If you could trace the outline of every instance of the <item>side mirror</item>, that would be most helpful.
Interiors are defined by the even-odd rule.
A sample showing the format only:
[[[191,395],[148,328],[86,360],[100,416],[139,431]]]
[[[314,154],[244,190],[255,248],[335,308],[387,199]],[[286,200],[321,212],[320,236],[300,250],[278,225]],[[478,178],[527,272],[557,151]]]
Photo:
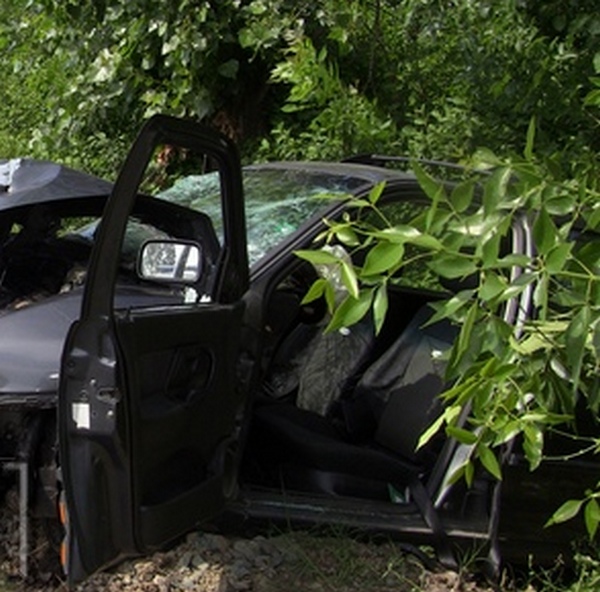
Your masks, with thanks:
[[[144,243],[140,249],[137,264],[137,272],[139,277],[143,279],[167,283],[196,284],[202,275],[202,250],[199,244],[191,241],[177,240],[149,240]]]

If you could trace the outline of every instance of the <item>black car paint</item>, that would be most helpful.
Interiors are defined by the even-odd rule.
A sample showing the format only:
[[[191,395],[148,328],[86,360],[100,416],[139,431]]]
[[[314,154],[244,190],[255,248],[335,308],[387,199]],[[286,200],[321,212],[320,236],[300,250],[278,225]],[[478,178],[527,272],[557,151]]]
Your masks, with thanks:
[[[2,379],[0,394],[0,406],[5,405],[10,401],[23,404],[23,398],[29,395],[38,397],[49,396],[55,405],[58,386],[58,371],[66,334],[72,324],[79,318],[83,293],[82,287],[78,287],[67,293],[53,296],[19,310],[9,311],[0,316],[0,375]],[[183,302],[181,294],[150,286],[122,285],[117,288],[115,303],[117,308],[126,310],[131,307],[165,305]]]
[[[23,207],[62,200],[97,197],[107,198],[112,188],[112,184],[104,180],[56,163],[26,159],[17,159],[15,162],[16,168],[8,180],[8,184],[0,187],[0,211]]]
[[[214,463],[233,463],[217,467],[205,490],[177,507],[161,497],[160,466],[151,461],[165,443],[148,431],[148,416],[167,414],[181,403],[177,389],[170,394],[176,405],[145,404],[142,398],[123,396],[124,389],[134,389],[151,366],[138,360],[156,353],[150,343],[157,332],[165,338],[162,347],[166,356],[198,357],[231,330],[229,348],[214,351],[239,373],[228,389],[238,390],[226,405],[229,421],[212,415],[224,432],[244,434],[237,422],[245,393],[255,387],[264,369],[267,346],[264,333],[269,305],[280,281],[299,265],[291,250],[306,246],[322,225],[319,215],[311,218],[250,270],[251,285],[249,291],[244,239],[244,214],[240,207],[242,191],[236,153],[225,141],[206,129],[168,118],[153,119],[128,160],[103,219],[95,245],[81,318],[70,333],[65,350],[60,401],[60,437],[62,472],[69,518],[69,581],[73,583],[122,558],[155,550],[206,517],[217,515],[223,509],[225,489],[233,491],[231,484],[224,486],[239,459],[232,440],[210,440],[217,449]],[[117,283],[118,250],[141,170],[158,138],[185,145],[206,141],[224,171],[226,258],[225,271],[213,278],[211,290],[219,302],[197,319],[184,309],[162,321],[153,319],[152,307],[148,312],[131,311],[127,305],[120,314],[113,311],[113,295],[120,295]],[[581,525],[571,525],[561,531],[544,531],[541,516],[555,509],[562,493],[552,486],[556,467],[543,467],[540,481],[525,469],[525,461],[516,454],[507,454],[504,483],[497,483],[483,475],[473,490],[459,484],[434,503],[446,538],[460,545],[476,544],[488,549],[492,562],[502,558],[523,560],[525,552],[536,550],[538,559],[547,560],[564,550]],[[367,531],[385,532],[400,539],[420,543],[439,543],[439,534],[414,504],[396,506],[390,503],[260,489],[242,480],[240,495],[228,504],[225,520],[232,518],[238,528],[241,521],[268,520],[309,524],[339,524]],[[392,198],[414,198],[420,191],[413,177],[383,168],[358,164],[321,164],[277,163],[267,168],[307,167],[365,180],[354,192],[363,196],[378,181],[387,181],[386,194]],[[72,406],[89,401],[88,394],[94,399],[92,412],[98,420],[85,438],[71,423]],[[213,326],[205,345],[180,348],[179,333],[198,323]],[[597,464],[572,464],[561,482],[573,484],[573,475],[596,474]],[[176,437],[187,423],[163,423],[167,439]],[[54,357],[69,324],[66,318],[55,336]],[[519,311],[527,310],[528,302],[515,303],[511,322],[517,322]],[[528,222],[524,221],[518,250],[527,247]],[[533,503],[541,510],[532,517],[522,502]],[[333,204],[327,215],[334,216],[343,211],[343,204]],[[191,229],[188,238],[198,236],[202,223]],[[19,391],[22,403],[35,393],[33,386],[29,394]],[[69,321],[78,316],[74,304],[67,314]],[[125,407],[118,422],[113,419],[118,407]],[[38,310],[53,310],[53,300]],[[47,315],[32,308],[31,317]],[[449,463],[456,451],[450,451],[444,463]],[[164,331],[173,322],[176,329]],[[178,472],[189,470],[184,463]]]

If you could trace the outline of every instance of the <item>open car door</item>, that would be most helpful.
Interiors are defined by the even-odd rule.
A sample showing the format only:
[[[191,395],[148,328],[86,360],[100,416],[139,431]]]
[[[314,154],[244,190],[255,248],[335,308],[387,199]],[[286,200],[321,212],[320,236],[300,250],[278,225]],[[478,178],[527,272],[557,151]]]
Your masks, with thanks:
[[[127,556],[149,553],[220,512],[228,495],[236,491],[236,437],[244,404],[244,379],[240,336],[243,314],[242,296],[247,289],[248,277],[241,171],[236,150],[224,137],[198,124],[158,115],[147,122],[128,156],[100,222],[89,267],[80,319],[70,329],[63,354],[59,399],[59,448],[63,490],[61,512],[66,534],[61,556],[70,585]],[[183,215],[178,226],[171,221],[150,242],[144,235],[143,217],[132,217],[136,200],[145,199],[142,194],[165,194],[178,187],[207,201],[195,209],[207,211],[204,225],[190,225]],[[137,275],[124,257],[132,245],[147,258]],[[123,300],[121,292],[143,289],[145,294]],[[211,202],[206,196],[206,186],[214,187],[216,194]],[[151,290],[152,299],[143,296]]]

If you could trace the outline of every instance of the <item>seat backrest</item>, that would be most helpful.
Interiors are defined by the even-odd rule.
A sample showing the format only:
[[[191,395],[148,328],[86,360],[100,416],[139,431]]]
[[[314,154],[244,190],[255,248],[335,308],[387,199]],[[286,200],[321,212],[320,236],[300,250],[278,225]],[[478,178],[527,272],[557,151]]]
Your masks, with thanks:
[[[368,404],[374,416],[376,425],[374,441],[413,462],[421,462],[425,460],[428,451],[416,451],[416,445],[421,434],[439,414],[441,407],[439,396],[445,385],[444,375],[446,364],[444,354],[452,345],[458,329],[447,321],[441,321],[424,327],[433,314],[431,307],[423,306],[416,314],[395,342],[366,371],[355,389],[354,398],[363,398]]]

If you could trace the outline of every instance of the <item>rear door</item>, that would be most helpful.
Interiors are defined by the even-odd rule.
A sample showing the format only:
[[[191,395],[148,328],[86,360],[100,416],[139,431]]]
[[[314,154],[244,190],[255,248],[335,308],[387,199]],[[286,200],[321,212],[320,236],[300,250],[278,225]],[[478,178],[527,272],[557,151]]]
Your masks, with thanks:
[[[128,156],[100,222],[88,273],[80,320],[71,328],[63,354],[59,400],[60,461],[64,494],[60,513],[67,529],[61,558],[71,584],[125,557],[153,551],[220,511],[236,485],[236,437],[244,404],[245,367],[240,335],[244,310],[242,298],[248,281],[241,174],[237,152],[222,136],[196,124],[159,115],[146,124]],[[169,192],[196,192],[205,202],[204,224],[190,224],[179,208],[171,219],[147,221],[139,204],[141,192],[169,196]],[[153,281],[140,280],[133,261],[147,239],[150,230],[160,256]],[[194,252],[191,269],[171,274],[191,248]],[[168,263],[169,246],[179,259]]]

